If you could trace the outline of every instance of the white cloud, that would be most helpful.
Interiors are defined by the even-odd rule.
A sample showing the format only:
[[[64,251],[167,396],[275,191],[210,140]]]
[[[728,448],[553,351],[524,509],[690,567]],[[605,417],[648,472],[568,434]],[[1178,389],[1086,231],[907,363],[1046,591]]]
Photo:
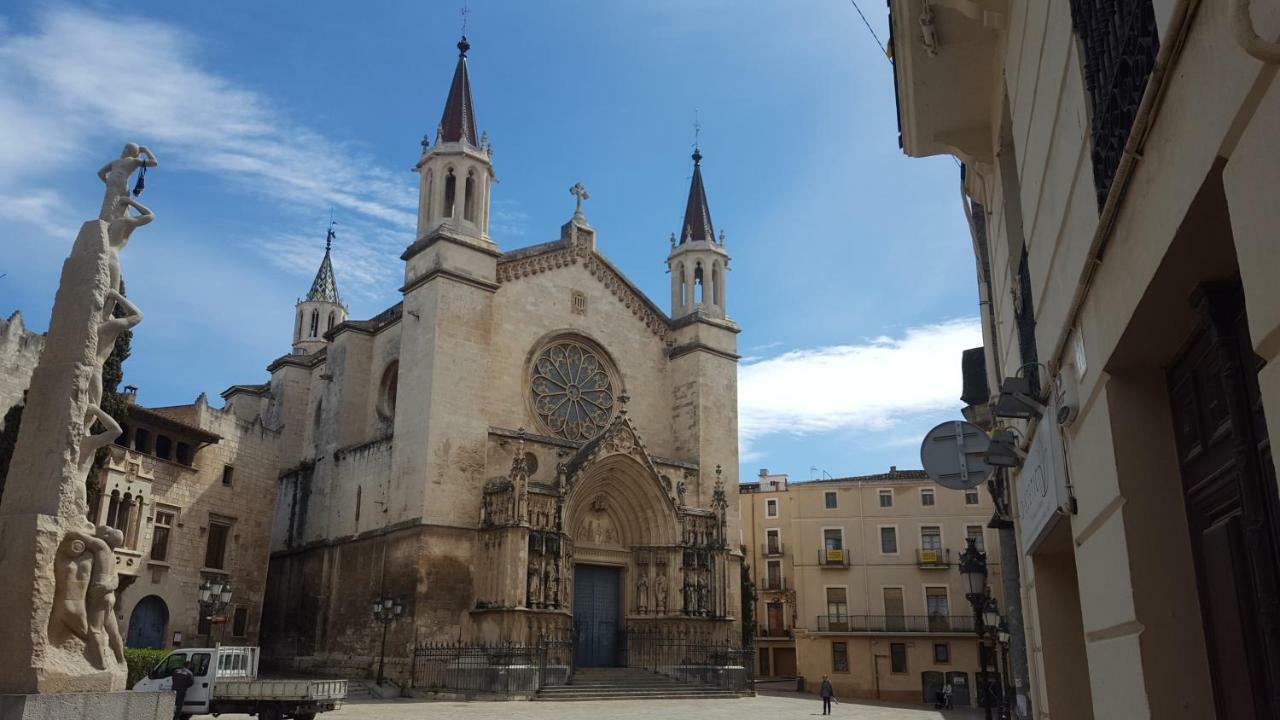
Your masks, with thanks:
[[[341,216],[361,220],[368,230],[352,237],[352,266],[373,262],[366,256],[357,262],[355,255],[381,245],[365,243],[365,239],[394,233],[401,249],[412,235],[416,217],[416,189],[412,174],[381,167],[358,148],[336,141],[290,119],[261,94],[200,67],[196,54],[200,41],[175,26],[136,17],[108,16],[81,9],[58,8],[41,15],[35,28],[26,34],[0,23],[0,196],[30,193],[32,177],[65,169],[72,161],[81,166],[90,148],[132,139],[155,148],[162,167],[210,174],[239,189],[283,201],[290,209],[313,213],[336,206]],[[387,268],[365,267],[347,279],[351,286],[379,279],[397,265],[398,251],[376,259]],[[75,170],[89,175],[98,169],[96,165]],[[324,229],[309,241],[316,247]],[[43,210],[50,213],[53,203],[45,201]]]
[[[910,328],[899,338],[882,336],[857,345],[843,345],[790,351],[776,357],[743,363],[739,371],[739,426],[743,462],[759,459],[759,453],[751,448],[754,440],[773,434],[809,434],[845,430],[882,431],[926,413],[959,407],[962,381],[960,367],[961,351],[982,344],[979,319],[969,318]]]

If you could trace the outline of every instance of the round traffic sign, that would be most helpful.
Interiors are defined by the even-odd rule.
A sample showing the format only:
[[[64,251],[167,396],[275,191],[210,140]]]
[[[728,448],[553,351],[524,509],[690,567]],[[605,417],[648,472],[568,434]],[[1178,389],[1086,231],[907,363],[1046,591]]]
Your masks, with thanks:
[[[931,479],[946,489],[965,490],[976,487],[986,481],[995,470],[983,460],[990,441],[986,433],[976,425],[963,421],[948,421],[938,425],[927,433],[921,445],[921,461],[924,469]]]

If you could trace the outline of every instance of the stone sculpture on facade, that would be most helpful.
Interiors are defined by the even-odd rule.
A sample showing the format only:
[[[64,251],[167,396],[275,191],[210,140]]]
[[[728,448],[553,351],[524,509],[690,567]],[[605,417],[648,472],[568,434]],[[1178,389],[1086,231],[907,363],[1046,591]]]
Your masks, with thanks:
[[[668,584],[664,569],[660,565],[654,581],[655,609],[655,613],[659,615],[665,615],[667,612],[668,596]]]
[[[120,293],[119,253],[135,229],[152,221],[153,212],[128,197],[129,178],[137,169],[157,166],[154,153],[144,146],[127,144],[120,156],[98,171],[107,188],[98,218],[83,224],[63,268],[43,353],[31,380],[24,420],[13,454],[0,513],[0,632],[6,650],[0,654],[0,693],[109,692],[123,690],[126,677],[123,644],[114,608],[119,581],[114,550],[124,541],[120,531],[104,526],[95,528],[87,520],[85,482],[96,452],[119,436],[121,426],[100,407],[103,391],[102,367],[119,335],[142,320],[142,313]],[[131,217],[130,206],[141,214]]]
[[[647,574],[647,567],[638,567],[637,572],[636,603],[637,610],[639,614],[646,614],[648,609],[648,592],[649,586]]]

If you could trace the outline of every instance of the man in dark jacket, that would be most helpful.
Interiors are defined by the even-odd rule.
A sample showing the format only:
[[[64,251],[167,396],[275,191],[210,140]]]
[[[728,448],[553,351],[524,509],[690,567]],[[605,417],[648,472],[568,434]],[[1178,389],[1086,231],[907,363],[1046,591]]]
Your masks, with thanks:
[[[822,681],[820,688],[820,694],[823,704],[823,715],[829,715],[831,712],[831,704],[834,693],[832,685],[829,681],[828,676],[824,675]]]
[[[175,701],[174,720],[182,720],[183,714],[182,712],[187,691],[194,683],[194,676],[192,670],[192,663],[188,661],[182,666],[171,671],[172,688],[176,696]]]

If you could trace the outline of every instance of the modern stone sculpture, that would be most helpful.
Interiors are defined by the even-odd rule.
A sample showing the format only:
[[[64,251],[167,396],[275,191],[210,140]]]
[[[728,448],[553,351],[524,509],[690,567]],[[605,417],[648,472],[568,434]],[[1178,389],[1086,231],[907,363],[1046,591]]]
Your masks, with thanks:
[[[95,528],[87,519],[86,482],[96,451],[120,435],[120,426],[99,407],[103,393],[102,366],[120,333],[141,321],[141,312],[119,293],[120,274],[118,254],[135,228],[152,220],[154,214],[128,197],[129,176],[140,167],[155,167],[155,157],[148,149],[131,144],[98,174],[107,186],[100,216],[83,224],[61,275],[44,350],[31,381],[26,409],[0,504],[0,684],[0,692],[23,695],[53,693],[110,693],[124,689],[127,673],[114,605],[118,581],[114,549],[122,543],[120,531],[104,526]],[[99,707],[105,710],[111,703],[105,694]],[[33,699],[23,700],[29,714]],[[130,216],[130,206],[142,214]],[[117,306],[125,311],[116,318]]]

